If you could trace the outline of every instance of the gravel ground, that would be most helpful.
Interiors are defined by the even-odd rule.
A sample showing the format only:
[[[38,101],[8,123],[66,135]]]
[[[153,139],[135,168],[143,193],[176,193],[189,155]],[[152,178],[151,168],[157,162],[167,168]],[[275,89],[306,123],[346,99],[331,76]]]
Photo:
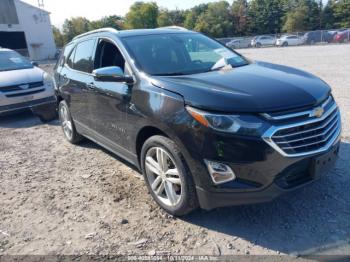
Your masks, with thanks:
[[[342,112],[344,126],[340,158],[333,171],[316,183],[290,194],[285,195],[270,203],[247,206],[224,208],[208,212],[200,210],[184,218],[172,218],[159,209],[148,194],[143,181],[135,170],[117,157],[91,142],[86,142],[76,147],[65,141],[57,121],[43,125],[30,112],[0,119],[0,254],[115,254],[158,254],[163,251],[175,254],[273,254],[289,254],[293,256],[304,254],[350,254],[350,195],[348,191],[350,186],[350,122],[350,45],[332,45],[325,46],[254,49],[239,50],[250,58],[295,66],[315,73],[331,85]],[[43,65],[47,71],[52,67]]]

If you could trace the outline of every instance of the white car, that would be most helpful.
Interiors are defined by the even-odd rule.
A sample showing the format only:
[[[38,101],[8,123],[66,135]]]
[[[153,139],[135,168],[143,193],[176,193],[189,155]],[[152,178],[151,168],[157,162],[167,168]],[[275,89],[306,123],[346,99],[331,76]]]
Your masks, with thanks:
[[[234,39],[227,43],[226,42],[226,46],[232,49],[245,48],[249,48],[251,43],[250,44],[250,40],[246,38],[242,38],[238,39]]]
[[[301,45],[303,41],[302,42],[302,38],[300,38],[296,35],[285,35],[276,40],[276,46],[284,47],[289,46],[294,46]]]
[[[257,47],[259,48],[265,46],[274,46],[276,42],[276,41],[275,37],[270,36],[266,35],[267,36],[258,36],[254,37],[251,41],[251,46],[253,47]]]
[[[4,115],[9,113],[26,109],[32,109],[33,113],[37,115],[44,122],[54,119],[56,115],[56,101],[53,78],[27,59],[16,52],[12,50],[0,48],[0,115]]]

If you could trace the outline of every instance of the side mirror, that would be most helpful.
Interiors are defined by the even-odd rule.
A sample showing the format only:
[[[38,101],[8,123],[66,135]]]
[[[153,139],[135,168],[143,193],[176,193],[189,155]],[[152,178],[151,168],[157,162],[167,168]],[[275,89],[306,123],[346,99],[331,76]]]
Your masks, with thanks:
[[[92,72],[93,75],[96,81],[107,82],[122,82],[126,83],[131,84],[135,81],[134,80],[132,76],[125,75],[120,67],[114,66],[110,67],[106,67],[97,69]]]
[[[36,62],[32,61],[31,64],[36,67],[39,67],[39,64]]]

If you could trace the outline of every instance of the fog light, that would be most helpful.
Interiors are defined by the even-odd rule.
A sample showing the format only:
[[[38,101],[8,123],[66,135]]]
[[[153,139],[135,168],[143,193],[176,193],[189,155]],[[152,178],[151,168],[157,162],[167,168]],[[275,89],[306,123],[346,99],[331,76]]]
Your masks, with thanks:
[[[209,172],[214,183],[216,184],[220,184],[228,182],[235,179],[236,177],[234,173],[230,167],[228,165],[221,163],[208,160],[204,160],[207,166]]]

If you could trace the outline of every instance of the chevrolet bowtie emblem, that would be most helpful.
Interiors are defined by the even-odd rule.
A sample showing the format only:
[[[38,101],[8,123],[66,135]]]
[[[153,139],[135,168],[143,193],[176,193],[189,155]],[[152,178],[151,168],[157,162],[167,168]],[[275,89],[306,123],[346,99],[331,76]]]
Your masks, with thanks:
[[[310,117],[315,117],[319,118],[323,116],[324,112],[324,109],[321,107],[317,107],[319,108],[315,108],[310,114]]]

